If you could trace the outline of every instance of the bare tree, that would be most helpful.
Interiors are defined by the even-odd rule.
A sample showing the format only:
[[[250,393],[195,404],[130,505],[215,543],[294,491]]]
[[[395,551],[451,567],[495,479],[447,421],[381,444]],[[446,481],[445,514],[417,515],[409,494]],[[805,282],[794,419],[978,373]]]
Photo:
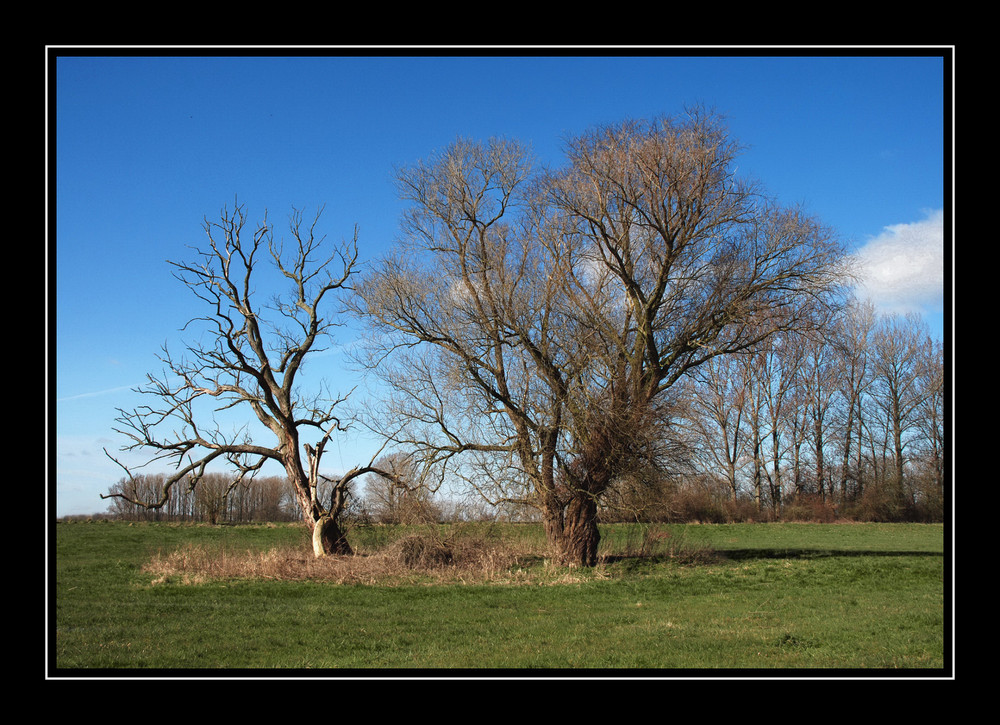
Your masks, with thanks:
[[[404,197],[414,204],[404,224],[404,247],[375,267],[359,287],[354,306],[382,335],[371,359],[382,362],[391,351],[407,357],[386,379],[393,391],[394,420],[407,422],[386,434],[421,450],[425,459],[447,464],[500,501],[514,498],[538,508],[557,556],[567,563],[590,565],[597,561],[597,503],[619,477],[655,460],[668,415],[665,393],[689,371],[719,356],[749,349],[776,332],[811,324],[830,303],[842,274],[842,248],[830,232],[797,210],[780,208],[734,176],[732,166],[737,149],[716,117],[694,113],[689,117],[600,128],[569,141],[567,167],[550,173],[533,173],[525,149],[511,142],[457,143],[433,159],[399,173]]]
[[[835,307],[844,277],[843,248],[833,233],[797,209],[782,208],[734,175],[733,162],[739,150],[719,118],[696,110],[684,118],[627,123],[598,129],[570,142],[568,168],[552,177],[549,198],[573,232],[573,240],[586,247],[610,276],[629,312],[616,337],[608,338],[607,359],[616,361],[615,374],[602,388],[620,402],[591,408],[607,424],[613,416],[625,415],[617,430],[635,431],[644,411],[691,370],[719,356],[750,351],[776,333],[820,325]],[[577,488],[584,497],[599,495],[621,460],[607,447],[588,454],[585,467],[590,484]],[[596,534],[596,524],[589,520],[584,526]]]
[[[398,173],[401,195],[414,204],[404,220],[400,250],[373,266],[357,289],[353,305],[375,331],[369,338],[367,363],[393,392],[369,421],[384,435],[413,451],[425,467],[436,467],[439,477],[463,480],[494,507],[529,505],[541,511],[555,511],[562,447],[565,443],[571,381],[586,375],[586,356],[574,317],[566,313],[562,260],[543,242],[552,240],[528,204],[529,157],[520,143],[496,140],[484,145],[460,140],[432,159]]]
[[[227,500],[232,489],[230,478],[220,473],[206,473],[197,484],[197,488],[189,486],[187,490],[194,490],[196,494],[195,498],[197,512],[202,519],[214,525],[221,519],[225,519]]]
[[[822,335],[803,335],[799,339],[805,353],[801,362],[800,377],[804,394],[803,401],[809,424],[817,492],[823,500],[833,493],[833,479],[826,456],[833,435],[831,409],[836,394],[840,386],[841,369],[834,349]],[[829,492],[825,484],[829,478]]]
[[[739,492],[739,480],[737,476],[746,444],[743,439],[747,434],[745,417],[747,413],[749,385],[748,372],[748,361],[746,357],[728,356],[709,361],[698,369],[687,382],[687,393],[692,399],[690,424],[698,436],[703,463],[710,470],[718,470],[727,482],[731,499],[736,502]]]
[[[836,354],[841,362],[840,392],[843,403],[841,482],[841,501],[859,496],[862,489],[863,423],[863,400],[871,383],[869,343],[875,323],[874,305],[870,302],[853,302],[837,320],[834,338]],[[848,491],[848,481],[853,481],[852,490]]]
[[[379,459],[375,465],[380,472],[367,474],[365,478],[364,495],[365,512],[378,523],[403,523],[407,524],[431,522],[438,520],[441,513],[431,499],[431,489],[421,484],[421,475],[415,461],[411,456],[400,453],[393,453]]]
[[[920,424],[919,416],[928,396],[933,395],[934,387],[925,385],[921,375],[924,371],[923,352],[927,340],[926,325],[917,314],[892,314],[884,315],[876,326],[872,337],[873,357],[873,398],[883,417],[887,434],[887,444],[891,448],[894,468],[893,493],[900,505],[905,504],[904,471],[912,431],[918,429]]]
[[[761,394],[764,403],[770,443],[770,468],[764,468],[768,480],[771,503],[776,514],[780,514],[785,495],[787,472],[785,468],[788,453],[801,437],[795,433],[803,428],[797,424],[795,407],[803,405],[803,391],[796,383],[803,360],[804,351],[797,334],[789,334],[775,337],[765,343],[760,351],[754,358],[754,376],[759,382]]]
[[[944,368],[944,349],[942,343],[927,337],[922,345],[920,365],[921,385],[923,392],[921,408],[917,415],[922,449],[930,464],[933,475],[933,481],[937,491],[943,495],[945,463],[945,406],[946,388]]]
[[[148,375],[148,385],[138,390],[155,401],[131,411],[119,410],[120,431],[132,441],[123,450],[152,450],[151,463],[165,461],[174,466],[157,499],[142,499],[125,486],[105,497],[124,498],[142,507],[160,508],[168,501],[173,487],[181,482],[193,490],[212,463],[228,464],[235,471],[229,483],[230,492],[269,461],[280,463],[292,485],[305,523],[312,529],[315,555],[351,552],[338,520],[351,481],[372,468],[361,465],[333,479],[322,472],[323,456],[332,436],[346,429],[337,408],[346,398],[318,390],[308,395],[298,387],[304,364],[338,323],[330,298],[347,287],[356,270],[357,237],[334,246],[315,233],[321,210],[311,225],[304,225],[302,214],[295,210],[290,219],[291,242],[286,248],[265,218],[255,229],[248,231],[245,207],[237,206],[232,212],[223,208],[220,222],[204,222],[208,245],[197,249],[199,261],[173,264],[176,276],[205,304],[206,315],[187,324],[204,323],[203,335],[179,359],[165,349],[160,357],[166,368],[160,377]],[[263,305],[258,300],[258,289],[272,282],[265,274],[269,261],[285,290]],[[275,438],[260,444],[249,431],[250,412]],[[215,417],[233,410],[247,413],[231,433]],[[331,481],[329,499],[320,498],[320,482]]]

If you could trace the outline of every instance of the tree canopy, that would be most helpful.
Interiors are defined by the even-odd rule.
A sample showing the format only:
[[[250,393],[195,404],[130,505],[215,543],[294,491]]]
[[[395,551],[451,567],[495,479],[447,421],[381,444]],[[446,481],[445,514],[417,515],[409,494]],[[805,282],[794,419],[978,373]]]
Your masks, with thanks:
[[[502,138],[483,143],[461,139],[427,160],[398,172],[400,195],[410,203],[398,248],[364,273],[349,304],[375,331],[368,348],[370,366],[393,391],[372,421],[385,437],[414,449],[425,462],[463,477],[493,501],[526,503],[540,510],[553,546],[566,563],[594,564],[598,539],[595,507],[617,478],[658,461],[671,419],[669,391],[686,373],[717,357],[746,352],[776,333],[819,326],[837,305],[845,272],[843,249],[835,234],[798,209],[781,206],[735,174],[737,147],[719,118],[697,111],[685,116],[600,127],[567,142],[567,165],[555,170],[536,169],[525,146]]]

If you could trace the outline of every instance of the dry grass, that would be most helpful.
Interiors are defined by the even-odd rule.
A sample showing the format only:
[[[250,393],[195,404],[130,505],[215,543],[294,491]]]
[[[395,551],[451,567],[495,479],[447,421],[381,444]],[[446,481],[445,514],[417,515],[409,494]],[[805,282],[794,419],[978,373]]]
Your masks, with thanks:
[[[624,559],[646,559],[671,560],[680,564],[693,565],[714,563],[725,557],[708,545],[690,541],[686,535],[686,527],[678,528],[655,524],[622,527],[625,533],[616,534],[613,541],[607,541],[607,549],[600,559],[606,563]]]
[[[500,536],[490,529],[457,529],[446,535],[432,530],[410,533],[394,540],[386,541],[350,556],[333,556],[317,560],[306,547],[292,545],[266,550],[238,550],[217,545],[187,544],[175,550],[158,553],[146,566],[144,571],[154,575],[153,584],[168,582],[192,584],[229,579],[263,579],[391,586],[414,584],[570,584],[613,577],[616,564],[624,560],[669,559],[681,564],[710,563],[719,557],[710,548],[695,546],[661,527],[654,526],[631,530],[628,535],[608,544],[613,547],[600,556],[599,566],[583,569],[558,566],[550,560],[544,546],[535,541],[509,536]]]
[[[474,583],[516,583],[527,578],[527,567],[542,560],[541,554],[523,547],[519,550],[512,548],[509,542],[467,537],[449,539],[423,534],[411,534],[373,552],[315,559],[309,551],[299,547],[274,548],[264,552],[251,550],[237,551],[211,546],[188,544],[176,550],[158,554],[145,566],[145,571],[155,575],[154,584],[170,581],[191,584],[232,578],[323,581],[340,584],[369,584],[388,585],[453,582]]]

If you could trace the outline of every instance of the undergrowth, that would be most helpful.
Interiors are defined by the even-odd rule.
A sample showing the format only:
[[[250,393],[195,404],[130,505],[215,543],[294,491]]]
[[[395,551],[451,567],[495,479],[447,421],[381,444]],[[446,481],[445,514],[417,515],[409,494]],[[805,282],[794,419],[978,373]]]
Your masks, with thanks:
[[[633,571],[635,562],[670,560],[683,564],[707,563],[718,560],[719,555],[708,546],[693,544],[661,527],[651,526],[638,530],[631,526],[625,535],[611,535],[605,543],[597,566],[589,569],[577,569],[555,565],[544,547],[535,542],[499,537],[477,530],[461,530],[444,533],[431,529],[416,531],[348,556],[330,556],[318,559],[302,546],[279,546],[264,551],[233,548],[218,544],[188,543],[169,551],[159,551],[143,569],[154,576],[153,585],[167,582],[195,584],[224,579],[266,579],[288,581],[320,581],[341,584],[360,584],[389,586],[419,583],[517,584],[572,583],[587,579],[613,578],[617,572]]]

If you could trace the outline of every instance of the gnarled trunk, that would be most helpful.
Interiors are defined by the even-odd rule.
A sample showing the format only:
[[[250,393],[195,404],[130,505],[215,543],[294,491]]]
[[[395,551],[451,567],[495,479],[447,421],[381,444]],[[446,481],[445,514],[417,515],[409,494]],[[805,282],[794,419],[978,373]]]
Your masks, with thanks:
[[[335,513],[322,509],[315,494],[315,489],[310,487],[306,478],[302,476],[295,488],[304,523],[310,528],[312,533],[311,538],[314,557],[319,558],[329,555],[348,555],[353,553],[339,522],[339,509],[334,509]]]
[[[313,523],[312,542],[314,555],[317,559],[327,555],[349,555],[353,553],[353,549],[348,542],[345,534],[341,528],[337,519],[326,514],[322,514],[319,519]]]
[[[550,501],[543,513],[544,526],[548,543],[561,565],[593,567],[597,562],[597,554],[600,537],[597,520],[597,507],[595,499],[591,496],[581,493],[570,499],[565,506]]]
[[[594,566],[597,562],[597,551],[600,538],[597,521],[597,508],[595,500],[589,496],[584,495],[572,498],[566,509],[560,551],[562,562],[567,565]]]

